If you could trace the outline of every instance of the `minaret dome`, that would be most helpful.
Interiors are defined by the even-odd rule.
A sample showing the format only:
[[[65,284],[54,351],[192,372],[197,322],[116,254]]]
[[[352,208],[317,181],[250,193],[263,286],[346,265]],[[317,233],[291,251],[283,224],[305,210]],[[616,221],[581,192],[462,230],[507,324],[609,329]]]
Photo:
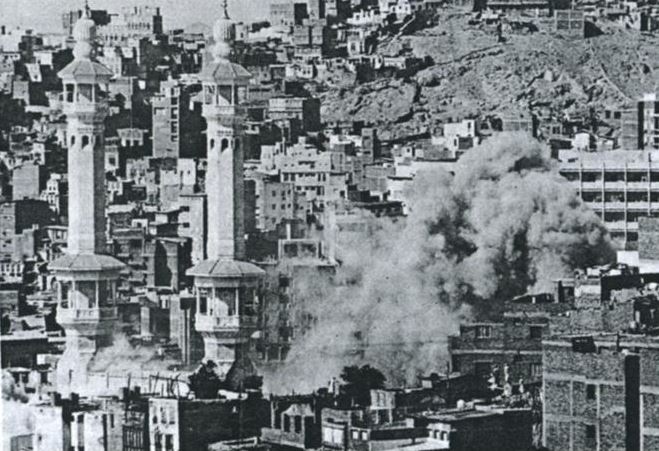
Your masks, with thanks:
[[[223,5],[223,14],[215,23],[213,29],[214,44],[212,48],[212,55],[215,60],[226,59],[230,56],[232,46],[235,39],[235,23],[229,18],[227,0],[224,0]]]
[[[93,45],[96,38],[96,27],[94,22],[91,17],[91,12],[88,4],[85,5],[85,10],[82,16],[76,23],[73,30],[73,37],[75,40],[75,45],[73,51],[75,59],[79,60],[90,59],[93,53]]]

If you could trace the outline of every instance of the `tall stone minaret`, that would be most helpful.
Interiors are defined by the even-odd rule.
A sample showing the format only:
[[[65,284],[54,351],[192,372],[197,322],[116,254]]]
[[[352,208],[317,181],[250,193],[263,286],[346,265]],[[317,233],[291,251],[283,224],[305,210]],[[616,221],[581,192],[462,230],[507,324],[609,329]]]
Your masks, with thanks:
[[[69,198],[68,203],[68,231],[67,254],[49,265],[57,280],[58,296],[57,322],[64,328],[66,335],[66,349],[57,366],[56,382],[58,391],[66,393],[72,390],[84,393],[94,389],[86,382],[90,362],[99,347],[106,346],[112,342],[112,331],[117,316],[115,307],[117,283],[123,263],[105,254],[105,219],[104,122],[108,111],[107,98],[108,86],[112,72],[94,60],[94,44],[96,28],[86,4],[85,13],[74,26],[73,35],[75,41],[74,60],[59,73],[64,88],[63,109],[67,119]]]
[[[187,271],[188,275],[194,276],[197,301],[196,330],[203,336],[206,360],[214,360],[221,375],[226,375],[236,362],[244,363],[247,344],[257,325],[258,290],[264,271],[245,260],[243,202],[244,198],[242,128],[246,113],[244,105],[251,76],[243,67],[228,60],[235,35],[235,26],[229,18],[225,0],[223,17],[215,23],[213,31],[215,43],[210,51],[212,59],[205,64],[200,75],[204,96],[203,114],[207,122],[207,133],[208,165],[206,177],[206,190],[208,210],[208,227],[207,259]]]

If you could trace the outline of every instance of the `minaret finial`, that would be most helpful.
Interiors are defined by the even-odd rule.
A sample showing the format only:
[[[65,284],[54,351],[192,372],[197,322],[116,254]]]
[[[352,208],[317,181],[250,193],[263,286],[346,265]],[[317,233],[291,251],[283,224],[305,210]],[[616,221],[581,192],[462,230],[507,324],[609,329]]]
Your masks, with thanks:
[[[216,22],[214,26],[213,33],[215,43],[211,49],[211,53],[215,61],[224,60],[229,58],[231,51],[231,46],[233,43],[235,36],[235,26],[229,17],[228,10],[228,0],[222,0],[223,14]]]
[[[82,17],[78,19],[73,29],[73,36],[75,43],[73,51],[76,60],[93,58],[93,46],[96,36],[96,27],[91,17],[91,13],[87,0],[85,3],[85,11]]]

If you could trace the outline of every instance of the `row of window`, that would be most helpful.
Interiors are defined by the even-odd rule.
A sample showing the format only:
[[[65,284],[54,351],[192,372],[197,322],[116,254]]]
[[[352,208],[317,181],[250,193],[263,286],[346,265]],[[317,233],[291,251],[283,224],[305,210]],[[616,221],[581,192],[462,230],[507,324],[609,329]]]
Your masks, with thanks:
[[[475,337],[478,339],[486,339],[492,337],[492,326],[483,325],[485,326],[475,326]],[[529,333],[528,337],[531,339],[541,339],[543,334],[543,326],[529,326]]]

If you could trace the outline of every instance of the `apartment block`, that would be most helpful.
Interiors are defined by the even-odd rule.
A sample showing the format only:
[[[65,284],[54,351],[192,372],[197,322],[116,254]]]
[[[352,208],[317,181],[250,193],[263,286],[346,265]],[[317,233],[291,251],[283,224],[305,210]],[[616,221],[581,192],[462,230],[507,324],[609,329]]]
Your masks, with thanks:
[[[641,217],[659,217],[659,152],[651,151],[609,151],[597,153],[565,153],[561,155],[560,172],[573,186],[581,198],[603,221],[610,234],[620,249],[635,249],[638,238],[638,222]]]

